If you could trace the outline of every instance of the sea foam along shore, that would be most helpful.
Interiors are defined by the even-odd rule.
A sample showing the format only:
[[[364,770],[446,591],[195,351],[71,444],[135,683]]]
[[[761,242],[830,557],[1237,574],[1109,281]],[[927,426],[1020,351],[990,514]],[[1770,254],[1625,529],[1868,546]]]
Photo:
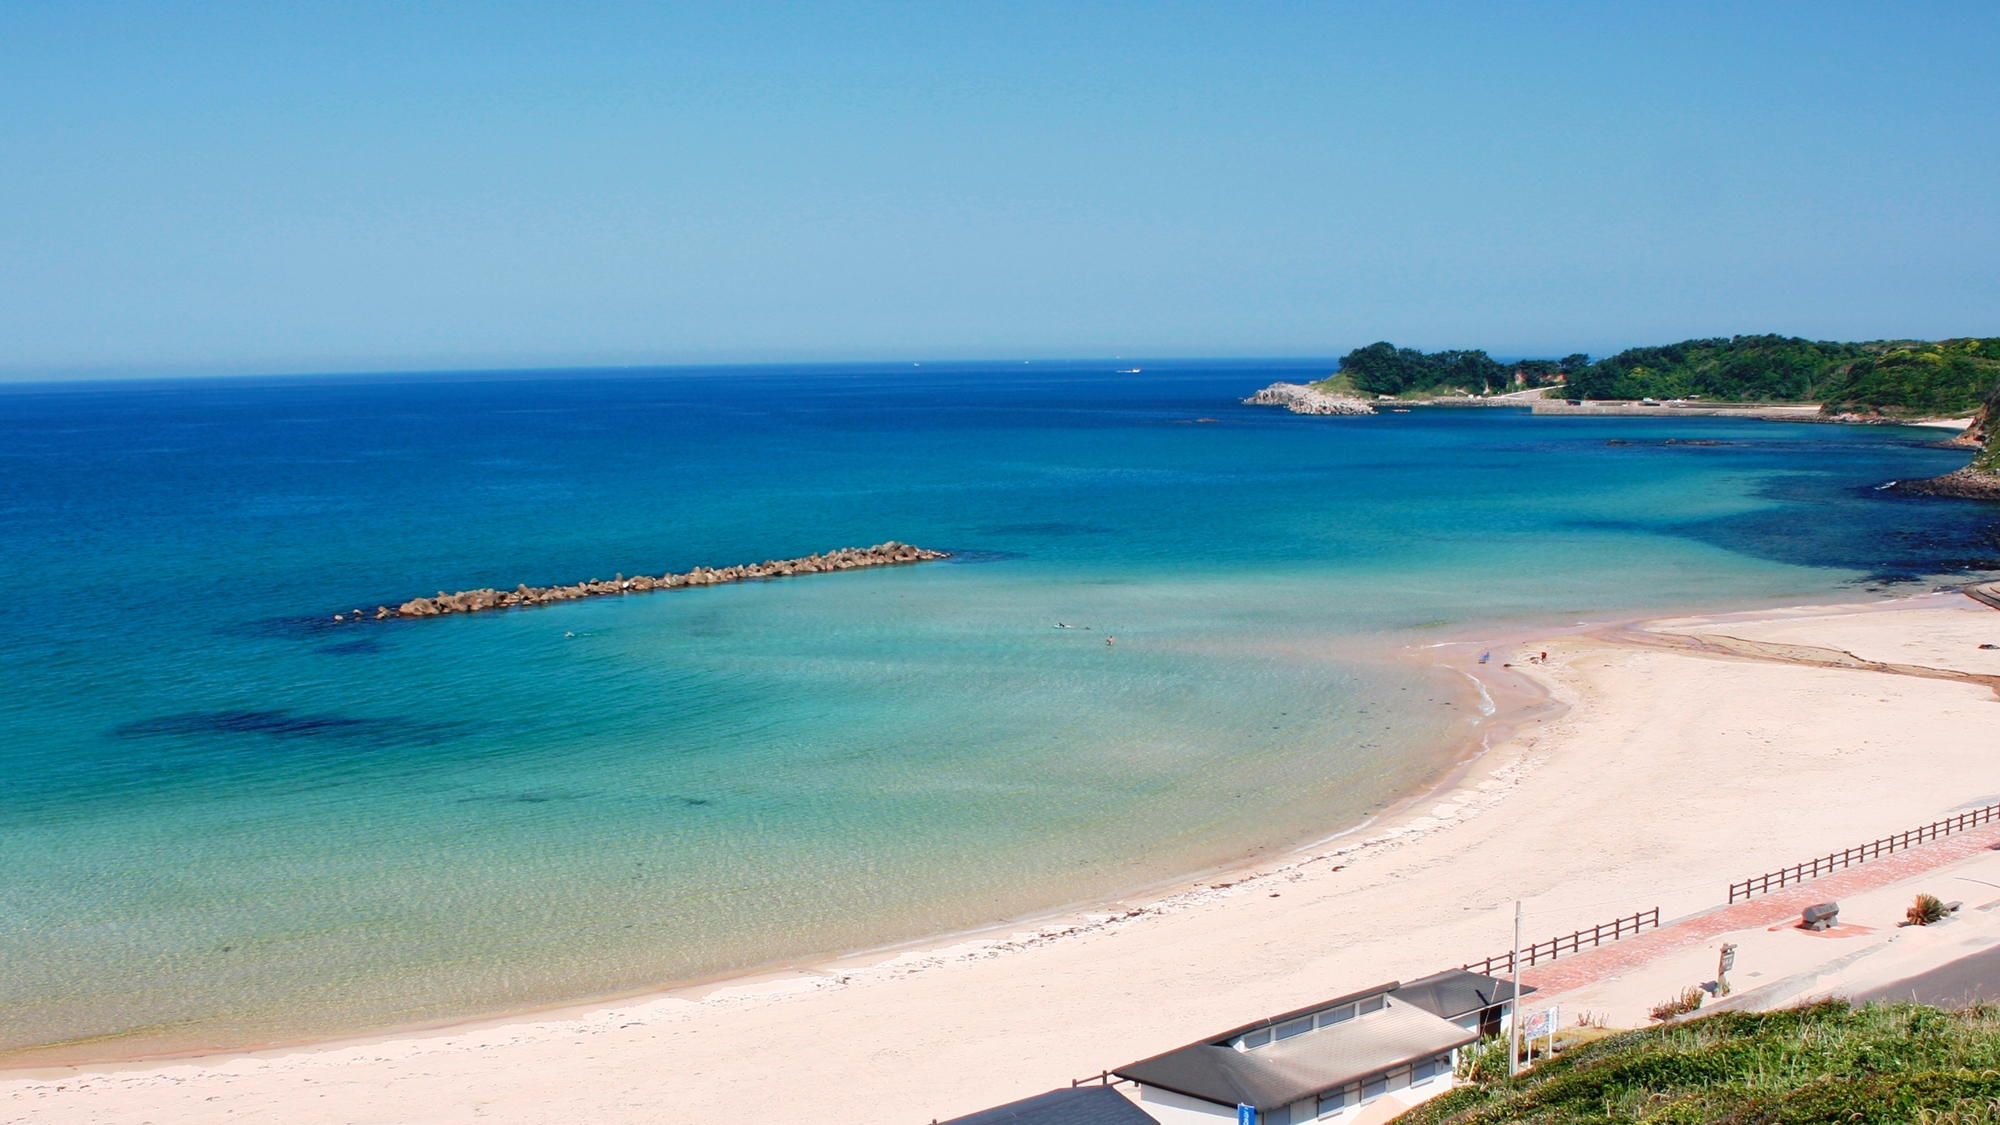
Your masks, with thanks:
[[[1655,905],[1670,919],[1718,904],[1729,880],[1907,826],[2000,791],[2000,764],[1985,750],[2000,733],[2000,707],[1985,684],[1771,660],[1574,633],[1531,642],[1495,640],[1424,650],[1447,667],[1483,678],[1513,730],[1441,791],[1350,835],[1152,899],[1116,903],[1000,933],[839,960],[602,1007],[358,1043],[0,1081],[0,1121],[206,1122],[262,1112],[308,1123],[381,1119],[646,1122],[756,1113],[839,1121],[877,1119],[884,1104],[906,1107],[905,1120],[952,1116],[1048,1088],[1319,997],[1434,971],[1505,948],[1517,899],[1526,900],[1531,934],[1543,937]],[[2000,634],[2000,616],[1954,594],[1869,606],[1813,607],[1651,623],[1647,629],[1849,651],[1866,661],[2000,673],[2000,653],[1976,647]]]
[[[670,589],[914,563],[948,558],[951,554],[892,541],[870,547],[841,549],[799,558],[716,568],[698,567],[686,573],[626,578],[619,576],[608,582],[595,579],[567,586],[531,587],[522,584],[512,591],[484,588],[412,599],[393,609],[380,605],[373,616],[376,621],[393,617],[426,617],[548,604],[596,596],[620,595]],[[359,610],[335,616],[335,621],[362,620]]]

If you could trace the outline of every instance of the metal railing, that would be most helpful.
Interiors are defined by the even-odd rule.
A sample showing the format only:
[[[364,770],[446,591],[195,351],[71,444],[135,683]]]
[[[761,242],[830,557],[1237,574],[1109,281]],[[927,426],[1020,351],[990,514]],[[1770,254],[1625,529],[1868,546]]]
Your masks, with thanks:
[[[1659,907],[1645,911],[1531,945],[1521,950],[1522,966],[1532,966],[1541,961],[1552,960],[1565,953],[1575,953],[1586,947],[1592,947],[1638,933],[1646,927],[1659,928]],[[1514,969],[1514,951],[1510,951],[1476,962],[1466,963],[1462,968],[1490,975],[1497,970],[1511,973]]]
[[[1968,811],[1946,819],[1731,884],[1729,890],[1730,904],[1874,859],[1980,825],[2000,821],[2000,802]]]

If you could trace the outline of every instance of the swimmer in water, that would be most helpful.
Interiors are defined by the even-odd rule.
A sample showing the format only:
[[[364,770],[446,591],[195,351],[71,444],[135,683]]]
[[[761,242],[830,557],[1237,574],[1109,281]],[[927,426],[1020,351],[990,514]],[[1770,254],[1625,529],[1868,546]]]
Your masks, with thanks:
[[[1107,646],[1115,646],[1115,636],[1107,636]]]

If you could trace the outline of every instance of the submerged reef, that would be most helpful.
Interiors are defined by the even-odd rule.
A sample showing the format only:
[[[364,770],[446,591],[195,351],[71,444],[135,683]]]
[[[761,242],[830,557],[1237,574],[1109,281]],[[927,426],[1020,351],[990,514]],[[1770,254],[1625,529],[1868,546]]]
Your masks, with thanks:
[[[378,606],[372,617],[377,621],[394,617],[416,618],[549,604],[597,596],[620,595],[686,587],[718,585],[742,581],[915,563],[951,557],[948,553],[891,541],[871,547],[849,548],[792,559],[715,568],[698,567],[685,573],[612,579],[544,587],[519,586],[511,591],[485,588],[411,599],[396,607]],[[351,615],[336,615],[335,620],[361,620],[364,616],[358,611]]]

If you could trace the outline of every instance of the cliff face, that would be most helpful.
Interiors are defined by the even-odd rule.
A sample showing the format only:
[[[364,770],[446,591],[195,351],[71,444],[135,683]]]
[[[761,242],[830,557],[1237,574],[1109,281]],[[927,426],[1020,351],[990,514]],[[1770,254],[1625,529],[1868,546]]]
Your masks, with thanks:
[[[2000,446],[1991,440],[1995,423],[2000,419],[2000,391],[1996,391],[1988,400],[1964,435],[1978,443],[1981,451],[1975,456],[1970,469],[1990,474],[2000,474]]]
[[[1243,401],[1247,404],[1283,406],[1292,413],[1319,415],[1366,415],[1376,413],[1374,405],[1364,399],[1330,395],[1306,385],[1280,382],[1272,384]]]

